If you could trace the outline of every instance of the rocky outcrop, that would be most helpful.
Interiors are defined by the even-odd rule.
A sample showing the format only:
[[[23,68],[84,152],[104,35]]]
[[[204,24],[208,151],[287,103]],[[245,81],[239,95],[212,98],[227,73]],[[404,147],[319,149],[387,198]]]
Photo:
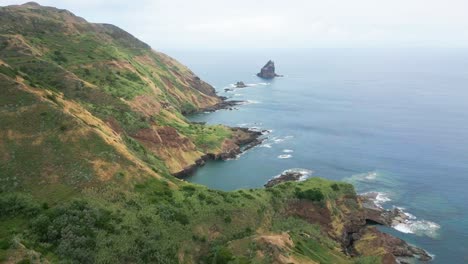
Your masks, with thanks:
[[[262,136],[262,132],[249,130],[248,128],[233,127],[231,129],[233,133],[231,138],[224,141],[220,151],[216,153],[208,153],[202,156],[193,163],[187,166],[180,171],[173,173],[174,176],[180,178],[184,178],[194,173],[197,168],[204,165],[206,161],[213,160],[226,160],[234,158],[238,155],[247,150],[253,147],[262,143],[264,139]]]
[[[244,101],[236,100],[227,100],[227,98],[225,97],[220,97],[221,99],[222,100],[218,103],[214,105],[207,107],[203,108],[196,112],[202,112],[200,111],[207,112],[214,112],[218,110],[227,109],[232,110],[235,106],[240,105],[243,103],[244,103]]]
[[[235,84],[236,88],[243,88],[248,87],[244,82],[240,81],[239,81]]]
[[[405,223],[410,217],[400,209],[396,207],[391,209],[392,210],[385,209],[377,205],[375,201],[377,193],[370,192],[370,193],[361,194],[358,197],[362,205],[363,209],[365,213],[366,221],[390,227],[395,226],[401,223]]]
[[[275,77],[282,77],[282,75],[279,75],[275,73],[275,65],[273,61],[271,60],[269,60],[262,68],[260,72],[256,74],[258,75],[256,76],[266,79],[271,79]]]
[[[384,264],[403,263],[413,263],[412,259],[416,258],[420,261],[426,262],[432,259],[430,255],[424,250],[411,245],[401,239],[379,231],[375,226],[369,226],[362,229],[357,233],[353,234],[354,243],[352,244],[356,254],[362,256],[380,255]]]
[[[313,172],[309,170],[301,169],[291,169],[283,172],[279,175],[269,180],[264,186],[268,188],[272,187],[281,183],[291,181],[297,181],[304,180],[310,176]]]
[[[403,240],[389,234],[381,232],[373,225],[368,224],[371,216],[373,224],[377,223],[385,225],[391,222],[390,218],[383,216],[378,217],[376,213],[369,214],[368,208],[364,207],[362,202],[362,198],[357,195],[346,194],[334,200],[322,201],[312,201],[305,199],[295,199],[290,201],[285,210],[285,214],[289,216],[299,217],[310,223],[319,224],[328,235],[335,240],[341,243],[344,252],[351,256],[380,256],[383,264],[406,263],[415,259],[426,262],[432,259],[430,255],[424,250],[409,244]],[[282,178],[281,182],[292,180],[296,181],[301,176],[297,173],[286,173],[277,178],[279,179],[270,181],[268,185],[273,185]],[[343,187],[336,185],[338,190]],[[396,218],[400,217],[398,212]]]

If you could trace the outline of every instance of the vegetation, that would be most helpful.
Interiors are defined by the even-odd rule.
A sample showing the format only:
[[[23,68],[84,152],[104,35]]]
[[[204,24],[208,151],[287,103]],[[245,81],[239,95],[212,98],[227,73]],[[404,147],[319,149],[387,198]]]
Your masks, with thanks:
[[[334,232],[339,232],[346,212],[358,209],[352,185],[315,178],[299,183],[285,183],[266,189],[223,192],[183,182],[171,176],[171,163],[190,164],[207,153],[219,151],[225,141],[233,136],[231,130],[222,126],[207,126],[188,122],[182,114],[199,110],[218,103],[220,99],[212,94],[212,89],[182,65],[165,55],[152,51],[148,46],[122,30],[110,25],[91,24],[63,10],[32,5],[0,7],[0,149],[0,262],[37,263],[271,263],[278,258],[288,258],[326,263],[354,263],[353,259],[342,253],[340,244],[333,239]],[[316,211],[325,210],[330,216],[332,231],[293,211],[297,203],[305,204]],[[358,263],[380,263],[378,258],[365,258]]]
[[[43,259],[56,260],[64,260],[74,263],[85,263],[104,262],[126,263],[130,262],[145,263],[151,262],[166,263],[189,262],[189,259],[197,259],[197,263],[245,263],[253,257],[240,253],[235,241],[249,241],[254,246],[257,237],[264,233],[276,233],[289,232],[296,246],[291,253],[330,263],[351,263],[338,249],[339,245],[322,232],[321,226],[309,224],[301,219],[285,215],[283,211],[274,209],[270,204],[279,203],[282,209],[293,199],[296,187],[306,190],[318,188],[324,193],[330,193],[332,182],[317,178],[302,183],[273,188],[281,190],[281,197],[276,196],[270,190],[251,190],[248,194],[244,191],[230,192],[215,191],[196,185],[184,184],[178,189],[172,189],[167,181],[153,179],[136,185],[134,190],[123,190],[117,184],[93,190],[87,190],[86,195],[79,198],[70,197],[55,205],[44,207],[45,199],[16,192],[0,194],[1,223],[11,224],[13,220],[24,228],[14,231],[4,240],[0,241],[5,255],[15,251],[13,243],[19,243],[37,252]],[[258,263],[269,263],[267,259],[257,259]]]

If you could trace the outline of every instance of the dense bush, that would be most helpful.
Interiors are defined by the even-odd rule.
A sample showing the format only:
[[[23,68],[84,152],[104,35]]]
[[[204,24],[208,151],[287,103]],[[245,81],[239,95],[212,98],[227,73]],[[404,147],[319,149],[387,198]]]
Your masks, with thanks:
[[[169,221],[176,221],[183,225],[187,225],[190,221],[188,215],[184,213],[179,209],[174,207],[163,204],[163,205],[158,206],[158,213],[160,217],[164,220]]]
[[[216,247],[212,249],[210,254],[206,257],[204,262],[208,264],[227,264],[234,260],[234,256],[230,250],[228,248],[224,247]]]
[[[90,263],[94,261],[94,257],[96,244],[96,236],[99,231],[113,232],[112,217],[111,212],[107,210],[90,206],[86,201],[74,201],[69,204],[56,208],[49,212],[40,215],[33,220],[31,224],[31,229],[38,238],[39,242],[50,244],[58,255],[79,263]]]
[[[40,210],[40,205],[34,201],[31,197],[25,195],[19,194],[3,194],[0,197],[0,217],[15,216],[23,216],[30,217],[34,216],[38,214]]]
[[[338,191],[340,189],[338,185],[338,184],[335,183],[331,185],[331,187],[334,191]]]
[[[299,190],[295,192],[296,197],[300,199],[306,199],[312,201],[323,201],[325,197],[321,190],[315,188],[313,189],[308,189],[303,191]]]

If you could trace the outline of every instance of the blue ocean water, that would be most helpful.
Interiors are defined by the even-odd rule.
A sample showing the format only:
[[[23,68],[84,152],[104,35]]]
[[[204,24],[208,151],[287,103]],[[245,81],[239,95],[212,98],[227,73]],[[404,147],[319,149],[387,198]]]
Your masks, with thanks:
[[[210,162],[187,180],[218,189],[227,190],[260,187],[271,178],[287,169],[302,168],[313,170],[314,175],[336,180],[344,180],[354,184],[358,192],[378,191],[383,205],[387,207],[398,206],[416,218],[404,225],[385,230],[425,249],[435,256],[434,263],[468,263],[468,50],[325,49],[291,51],[284,50],[244,51],[167,51],[188,66],[202,78],[216,87],[220,94],[237,100],[247,100],[246,104],[233,111],[226,110],[193,116],[193,120],[237,126],[255,127],[272,130],[264,144],[248,151],[235,160]],[[265,81],[254,75],[270,58],[275,61],[277,72],[286,76]],[[242,81],[253,86],[226,93],[224,89],[237,81]]]

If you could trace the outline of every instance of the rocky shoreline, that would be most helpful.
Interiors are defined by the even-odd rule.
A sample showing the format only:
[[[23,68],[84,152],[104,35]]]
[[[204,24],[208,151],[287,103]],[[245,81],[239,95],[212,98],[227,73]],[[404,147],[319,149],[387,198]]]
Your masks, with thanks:
[[[220,96],[221,100],[221,102],[215,105],[201,109],[198,111],[196,112],[214,112],[220,110],[226,109],[229,110],[233,110],[234,108],[235,107],[244,103],[245,103],[245,101],[237,100],[228,100],[228,98],[226,97]]]
[[[267,188],[272,187],[278,184],[289,181],[300,181],[305,179],[313,173],[314,172],[306,170],[298,169],[290,169],[292,170],[287,170],[285,171],[281,174],[269,180],[264,186]]]
[[[389,234],[380,231],[375,225],[381,225],[391,227],[408,220],[408,216],[400,209],[396,208],[389,210],[382,208],[376,203],[377,193],[368,193],[366,194],[357,195],[356,202],[360,205],[360,209],[355,212],[350,212],[349,221],[345,227],[345,236],[341,238],[341,242],[346,253],[353,256],[365,255],[365,252],[370,252],[381,249],[385,250],[386,254],[383,256],[382,263],[413,263],[414,258],[424,263],[433,259],[425,250],[409,244],[405,241]],[[283,173],[269,180],[264,186],[270,188],[281,183],[292,181],[299,181],[309,177],[312,172],[304,169],[293,169],[284,171]]]
[[[200,158],[193,164],[185,168],[181,171],[172,174],[179,179],[188,177],[194,173],[198,168],[204,165],[207,161],[214,160],[227,160],[235,158],[240,154],[256,146],[261,144],[266,138],[263,137],[264,133],[261,131],[255,131],[248,128],[238,127],[231,127],[230,129],[237,135],[243,135],[241,136],[236,136],[232,139],[235,146],[224,151],[220,153],[208,153],[204,155]]]

